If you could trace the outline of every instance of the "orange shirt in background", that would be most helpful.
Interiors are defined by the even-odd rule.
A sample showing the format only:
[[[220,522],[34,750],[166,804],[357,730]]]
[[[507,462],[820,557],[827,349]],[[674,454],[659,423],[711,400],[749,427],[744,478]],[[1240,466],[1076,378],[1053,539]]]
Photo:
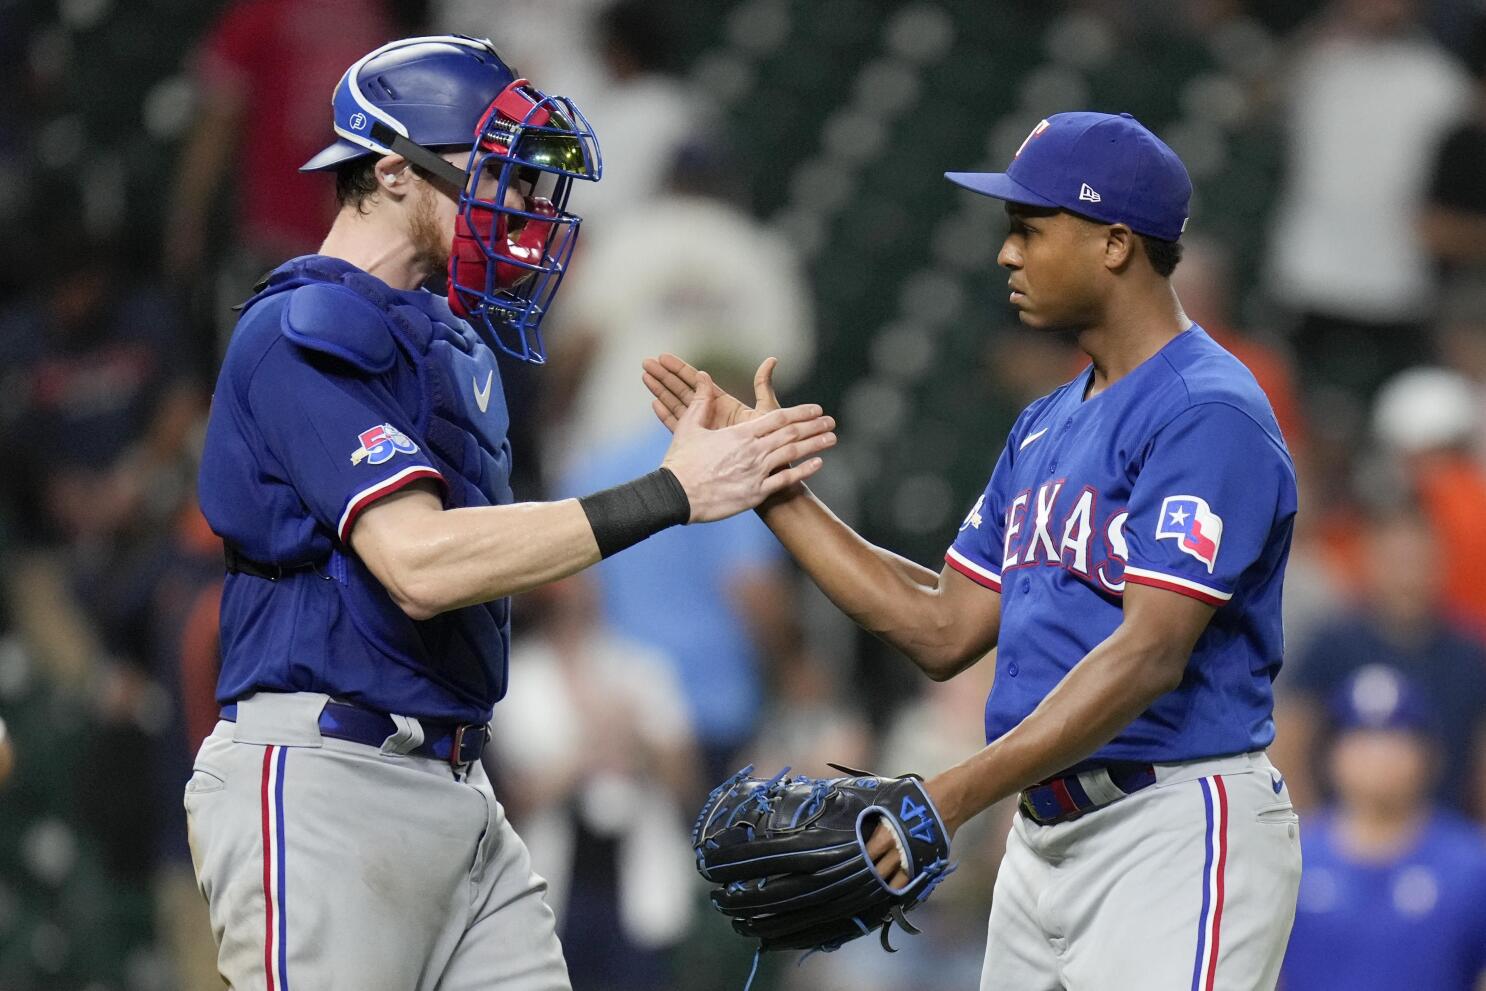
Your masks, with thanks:
[[[1486,638],[1486,580],[1481,573],[1481,562],[1486,559],[1486,527],[1481,526],[1481,514],[1486,505],[1486,471],[1469,455],[1461,453],[1439,453],[1418,457],[1413,464],[1416,491],[1437,535],[1442,557],[1443,591],[1447,612],[1482,638]]]

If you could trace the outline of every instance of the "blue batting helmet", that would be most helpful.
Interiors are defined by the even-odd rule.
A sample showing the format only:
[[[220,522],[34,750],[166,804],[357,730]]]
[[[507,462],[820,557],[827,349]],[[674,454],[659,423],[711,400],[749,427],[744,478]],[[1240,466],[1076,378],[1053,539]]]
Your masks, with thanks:
[[[500,58],[490,41],[451,35],[403,39],[378,48],[353,64],[338,83],[332,101],[336,141],[305,164],[301,171],[326,171],[363,156],[399,154],[457,192],[459,208],[449,267],[449,303],[455,313],[483,325],[496,346],[519,359],[540,364],[546,359],[539,326],[554,297],[575,245],[580,218],[565,209],[574,179],[598,181],[602,168],[599,146],[590,124],[568,98],[546,95],[521,78]],[[434,151],[453,147],[471,149],[465,170],[458,169]],[[489,171],[499,177],[493,198],[477,196],[479,177]],[[523,208],[506,206],[506,193],[514,187],[522,195]]]

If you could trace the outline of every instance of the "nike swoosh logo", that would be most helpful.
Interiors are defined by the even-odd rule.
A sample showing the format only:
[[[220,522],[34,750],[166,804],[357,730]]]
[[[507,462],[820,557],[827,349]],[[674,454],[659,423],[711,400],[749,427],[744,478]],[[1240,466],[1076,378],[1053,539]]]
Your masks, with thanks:
[[[479,410],[483,413],[487,411],[493,382],[493,370],[487,373],[487,379],[483,391],[479,387],[476,379],[472,375],[472,386],[474,390],[474,394]]]
[[[1046,427],[1029,435],[1022,441],[1019,447],[1019,451],[1025,448],[1048,432],[1048,428]]]
[[[1272,787],[1275,794],[1279,794],[1284,786],[1283,776],[1278,777],[1272,777]]]

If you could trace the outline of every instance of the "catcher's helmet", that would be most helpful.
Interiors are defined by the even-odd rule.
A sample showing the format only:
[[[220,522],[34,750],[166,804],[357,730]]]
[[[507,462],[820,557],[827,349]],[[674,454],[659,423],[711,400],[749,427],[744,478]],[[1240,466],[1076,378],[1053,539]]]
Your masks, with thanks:
[[[459,211],[449,273],[449,299],[452,310],[485,326],[495,346],[520,359],[538,364],[546,360],[539,325],[560,283],[575,244],[580,217],[565,210],[573,179],[599,180],[602,168],[597,139],[586,119],[568,98],[543,94],[509,68],[488,40],[449,35],[403,39],[378,48],[353,64],[338,83],[332,101],[336,141],[302,166],[302,171],[325,171],[366,155],[399,154],[457,191]],[[492,199],[477,196],[478,177],[488,169],[499,169],[499,185]],[[523,210],[506,206],[506,192],[515,180],[531,183]],[[450,164],[432,149],[471,148],[465,170]]]

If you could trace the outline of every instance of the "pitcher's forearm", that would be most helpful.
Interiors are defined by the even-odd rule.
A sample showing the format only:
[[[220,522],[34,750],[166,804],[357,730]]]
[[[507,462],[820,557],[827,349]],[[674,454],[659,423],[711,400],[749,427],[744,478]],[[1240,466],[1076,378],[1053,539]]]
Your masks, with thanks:
[[[935,795],[944,802],[943,812],[952,829],[997,801],[1083,761],[1115,737],[1160,698],[1180,686],[1195,645],[1214,613],[1213,607],[1174,592],[1130,584],[1125,591],[1123,622],[1114,632],[1080,660],[1029,715],[974,756],[935,777]]]
[[[760,506],[758,514],[832,602],[861,627],[903,652],[932,677],[948,676],[945,631],[950,622],[937,595],[939,574],[863,539],[802,485],[785,497],[772,499]]]
[[[941,810],[954,829],[996,802],[1085,759],[1116,736],[1156,700],[1179,684],[1182,654],[1163,645],[1143,644],[1127,631],[1118,631],[1080,662],[1023,722],[972,756],[939,776],[938,785],[946,807]]]

